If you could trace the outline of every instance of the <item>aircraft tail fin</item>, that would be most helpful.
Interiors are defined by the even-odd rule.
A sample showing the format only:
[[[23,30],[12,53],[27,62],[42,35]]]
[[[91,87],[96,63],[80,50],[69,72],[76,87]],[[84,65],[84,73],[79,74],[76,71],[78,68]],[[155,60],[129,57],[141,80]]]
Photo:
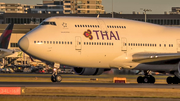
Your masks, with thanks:
[[[2,48],[7,49],[8,47],[11,35],[14,24],[10,23],[0,37],[0,48]]]

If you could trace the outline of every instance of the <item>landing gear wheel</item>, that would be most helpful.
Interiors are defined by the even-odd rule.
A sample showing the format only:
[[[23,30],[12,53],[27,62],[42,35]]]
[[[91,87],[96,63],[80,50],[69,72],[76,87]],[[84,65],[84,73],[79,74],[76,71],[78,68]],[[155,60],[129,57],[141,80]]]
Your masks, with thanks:
[[[56,80],[54,76],[52,74],[51,79],[51,81],[54,82],[56,82]]]
[[[141,76],[140,75],[137,79],[138,84],[139,83],[143,83],[143,77]]]
[[[149,77],[150,81],[149,83],[155,84],[153,83],[155,83],[155,78],[152,76]]]
[[[173,78],[171,77],[167,77],[166,81],[168,84],[172,84],[173,82]]]
[[[56,82],[61,82],[62,81],[62,77],[60,75],[56,75],[55,78]]]
[[[155,78],[153,76],[149,75],[150,76],[143,76],[145,77],[140,76],[137,78],[137,82],[140,83],[150,83],[154,84],[155,82]]]
[[[174,78],[173,76],[173,84],[178,84],[179,82],[179,78],[175,76]]]

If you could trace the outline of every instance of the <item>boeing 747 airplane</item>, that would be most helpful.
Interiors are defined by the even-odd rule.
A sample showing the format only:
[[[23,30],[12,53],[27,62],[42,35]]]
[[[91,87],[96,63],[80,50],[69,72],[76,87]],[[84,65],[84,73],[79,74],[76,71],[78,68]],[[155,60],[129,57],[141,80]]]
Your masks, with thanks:
[[[103,72],[112,68],[116,68],[120,69],[122,68],[136,70],[141,70],[145,72],[144,77],[140,76],[136,79],[138,83],[155,83],[155,78],[151,75],[150,75],[149,71],[164,73],[169,73],[175,76],[173,77],[167,77],[167,84],[178,84],[180,81],[180,41],[180,28],[167,27],[148,23],[135,21],[131,20],[112,18],[102,18],[80,17],[50,17],[45,20],[37,27],[29,32],[24,36],[20,39],[18,43],[20,48],[26,53],[30,55],[39,59],[52,62],[57,64],[58,63],[61,65],[72,66],[77,74],[82,75],[99,75],[103,73]],[[52,82],[61,82],[61,76],[54,72],[51,78]]]

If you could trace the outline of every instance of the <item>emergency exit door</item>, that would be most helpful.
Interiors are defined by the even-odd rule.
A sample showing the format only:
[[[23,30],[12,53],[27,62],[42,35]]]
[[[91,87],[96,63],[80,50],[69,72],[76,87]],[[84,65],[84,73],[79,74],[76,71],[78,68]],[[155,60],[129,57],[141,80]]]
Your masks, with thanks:
[[[121,38],[121,50],[123,51],[127,51],[127,39],[125,38]]]
[[[180,53],[180,39],[178,39],[177,42],[177,52]]]
[[[82,42],[81,41],[81,37],[77,36],[75,38],[75,49],[77,50],[81,50],[82,44],[81,46]]]

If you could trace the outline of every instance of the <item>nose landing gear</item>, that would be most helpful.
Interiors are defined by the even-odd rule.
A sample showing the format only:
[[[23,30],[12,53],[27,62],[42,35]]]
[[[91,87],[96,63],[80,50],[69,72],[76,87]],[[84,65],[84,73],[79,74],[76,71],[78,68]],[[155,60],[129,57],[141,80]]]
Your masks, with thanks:
[[[51,77],[51,81],[54,82],[61,82],[62,80],[62,78],[60,74],[58,74],[58,69],[60,66],[60,64],[56,63],[54,63],[54,67],[53,72]]]

